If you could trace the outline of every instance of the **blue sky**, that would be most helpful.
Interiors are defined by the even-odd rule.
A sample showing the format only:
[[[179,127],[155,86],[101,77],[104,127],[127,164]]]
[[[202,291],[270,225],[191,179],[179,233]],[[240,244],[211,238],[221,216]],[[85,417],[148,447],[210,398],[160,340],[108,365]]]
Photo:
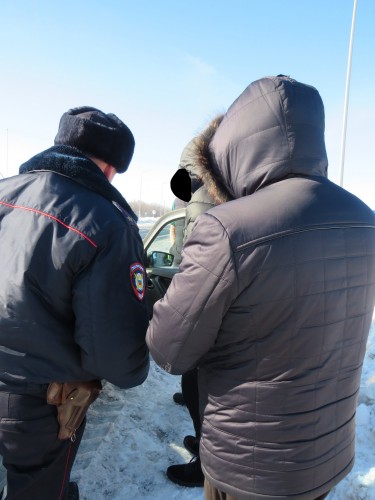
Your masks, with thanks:
[[[325,104],[326,116],[326,141],[330,165],[328,178],[339,183],[341,141],[346,75],[353,0],[106,0],[66,0],[62,2],[30,0],[1,1],[0,8],[1,74],[0,89],[0,171],[3,176],[16,174],[20,163],[52,145],[60,117],[67,109],[81,105],[95,106],[106,112],[114,112],[132,129],[136,140],[136,151],[128,172],[115,178],[114,184],[129,201],[140,198],[170,204],[173,198],[169,188],[169,181],[177,167],[183,147],[217,112],[224,112],[249,83],[264,76],[282,73],[314,86],[319,90]],[[375,209],[374,183],[375,101],[374,94],[375,0],[358,0],[351,79],[344,178],[344,187],[358,196]]]

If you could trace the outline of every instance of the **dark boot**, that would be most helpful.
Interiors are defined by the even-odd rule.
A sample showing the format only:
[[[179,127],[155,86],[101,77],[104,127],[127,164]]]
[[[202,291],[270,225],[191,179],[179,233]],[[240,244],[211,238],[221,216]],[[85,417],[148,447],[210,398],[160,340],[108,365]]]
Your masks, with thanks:
[[[198,438],[194,436],[188,435],[184,437],[183,443],[186,449],[191,453],[196,456],[199,456],[199,438]]]
[[[178,393],[173,394],[173,399],[175,403],[184,406],[186,404],[183,396],[181,392],[176,392]]]
[[[167,477],[173,482],[179,485],[187,487],[203,487],[204,483],[204,476],[201,467],[201,463],[199,457],[194,457],[188,464],[175,465],[168,467],[167,472]]]
[[[76,482],[70,482],[68,486],[68,493],[67,500],[79,500],[79,491],[78,486]]]

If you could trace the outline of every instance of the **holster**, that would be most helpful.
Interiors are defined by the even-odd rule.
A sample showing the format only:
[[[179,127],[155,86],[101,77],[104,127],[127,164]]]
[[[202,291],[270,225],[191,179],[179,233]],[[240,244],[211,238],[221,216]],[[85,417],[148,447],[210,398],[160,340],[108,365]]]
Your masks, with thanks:
[[[60,428],[58,438],[62,440],[67,439],[74,439],[75,431],[79,428],[83,421],[89,407],[98,397],[102,388],[101,380],[94,380],[83,382],[53,382],[49,384],[47,391],[47,403],[53,405],[57,405],[57,415]]]

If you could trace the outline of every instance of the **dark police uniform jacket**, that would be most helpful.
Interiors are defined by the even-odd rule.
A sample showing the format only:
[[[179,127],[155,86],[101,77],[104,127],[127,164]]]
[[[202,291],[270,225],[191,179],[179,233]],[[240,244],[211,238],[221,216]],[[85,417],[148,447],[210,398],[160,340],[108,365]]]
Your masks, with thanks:
[[[20,175],[0,181],[0,383],[12,386],[25,383],[44,384],[54,380],[58,381],[104,379],[125,389],[142,383],[147,377],[149,362],[145,340],[148,318],[144,301],[145,279],[143,264],[143,246],[139,235],[135,216],[120,193],[111,185],[97,166],[76,149],[63,146],[56,146],[37,155],[20,167]]]

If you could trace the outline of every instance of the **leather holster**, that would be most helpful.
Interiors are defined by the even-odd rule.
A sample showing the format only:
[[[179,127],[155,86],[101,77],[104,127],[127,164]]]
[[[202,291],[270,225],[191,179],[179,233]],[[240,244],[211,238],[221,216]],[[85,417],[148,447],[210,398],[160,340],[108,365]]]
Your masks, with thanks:
[[[102,388],[101,380],[94,380],[83,382],[53,382],[49,384],[47,391],[47,403],[53,405],[57,405],[57,414],[58,422],[60,427],[59,431],[58,438],[62,440],[69,439],[74,439],[75,431],[79,428],[83,421],[89,407],[98,397]]]

